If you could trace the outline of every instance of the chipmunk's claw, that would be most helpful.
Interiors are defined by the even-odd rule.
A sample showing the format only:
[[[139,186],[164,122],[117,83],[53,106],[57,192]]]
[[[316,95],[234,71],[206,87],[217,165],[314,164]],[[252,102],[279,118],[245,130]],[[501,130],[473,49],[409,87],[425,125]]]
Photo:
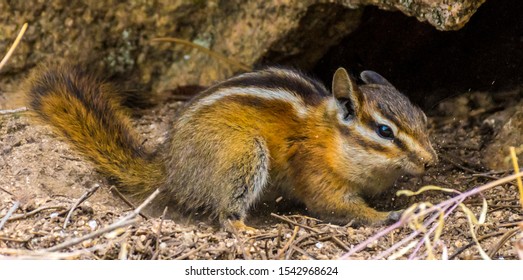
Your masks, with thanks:
[[[234,220],[236,221],[229,221],[229,227],[227,227],[227,230],[230,232],[239,232],[254,233],[256,230],[257,229],[246,225],[245,224],[243,221],[239,220]]]

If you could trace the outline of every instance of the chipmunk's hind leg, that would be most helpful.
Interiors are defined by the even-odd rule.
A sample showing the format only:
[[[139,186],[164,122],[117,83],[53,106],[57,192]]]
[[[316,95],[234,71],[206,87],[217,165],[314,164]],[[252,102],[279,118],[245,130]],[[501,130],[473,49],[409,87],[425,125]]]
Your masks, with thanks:
[[[255,139],[252,145],[243,145],[234,151],[237,157],[228,169],[225,176],[226,180],[225,184],[229,185],[225,188],[230,191],[230,195],[221,201],[218,210],[220,222],[225,229],[240,231],[254,230],[254,228],[246,226],[244,223],[248,210],[260,196],[267,184],[269,164],[269,153],[263,140]]]

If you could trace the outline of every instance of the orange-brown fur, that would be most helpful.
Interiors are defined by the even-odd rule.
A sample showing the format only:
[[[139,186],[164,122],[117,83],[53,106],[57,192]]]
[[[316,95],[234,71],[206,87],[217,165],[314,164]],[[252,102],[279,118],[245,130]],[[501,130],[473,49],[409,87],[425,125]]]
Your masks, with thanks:
[[[104,82],[95,76],[84,73],[76,67],[64,65],[57,69],[40,66],[25,83],[24,90],[27,94],[29,106],[47,123],[51,124],[55,131],[72,143],[79,152],[93,161],[102,173],[115,179],[120,183],[121,190],[133,196],[144,197],[149,191],[146,186],[160,186],[165,175],[163,164],[152,158],[149,152],[142,149],[138,136],[131,126],[129,117],[124,108],[120,105],[120,94],[112,85]],[[73,82],[73,86],[80,91],[83,101],[71,94],[71,89],[67,87],[67,81]],[[96,141],[85,141],[91,139]]]
[[[433,163],[436,157],[428,139],[424,114],[377,74],[367,73],[362,77],[370,85],[358,87],[343,69],[335,73],[332,95],[319,83],[295,71],[273,68],[242,75],[220,83],[208,89],[187,104],[173,124],[169,142],[156,153],[143,150],[138,137],[129,124],[129,118],[121,106],[114,87],[76,67],[64,66],[52,68],[42,67],[29,79],[25,90],[28,94],[30,107],[74,145],[77,150],[94,162],[102,173],[119,181],[121,188],[128,193],[143,196],[160,187],[163,193],[157,203],[161,209],[166,203],[181,211],[203,211],[217,216],[223,226],[248,229],[243,222],[250,208],[268,188],[274,188],[303,202],[311,212],[329,221],[343,224],[352,220],[368,224],[380,224],[397,217],[396,212],[379,212],[367,205],[361,196],[382,192],[402,173],[421,173],[425,165]],[[398,137],[389,141],[375,135],[375,129],[384,121],[389,124]]]

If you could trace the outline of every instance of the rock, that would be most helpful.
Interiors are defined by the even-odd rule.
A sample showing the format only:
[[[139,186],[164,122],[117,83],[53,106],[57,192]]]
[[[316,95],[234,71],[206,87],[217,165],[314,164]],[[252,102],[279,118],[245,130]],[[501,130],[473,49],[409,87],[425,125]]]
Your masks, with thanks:
[[[414,16],[420,21],[426,21],[428,22],[439,30],[457,30],[464,26],[479,7],[486,0],[461,0],[457,1],[439,0],[361,0],[351,1],[349,0],[341,2],[347,2],[347,5],[374,5],[384,9],[398,10],[410,16]]]
[[[65,59],[76,61],[88,60],[95,64],[108,69],[108,76],[122,76],[131,81],[126,87],[133,89],[147,89],[151,87],[156,91],[175,88],[180,85],[208,85],[240,71],[197,50],[168,43],[152,43],[151,38],[169,36],[183,38],[250,66],[266,62],[290,63],[306,69],[312,67],[330,47],[336,44],[345,36],[357,28],[362,9],[357,9],[369,5],[376,5],[385,9],[398,9],[421,20],[426,20],[437,28],[446,30],[459,28],[467,21],[483,1],[443,0],[330,0],[301,0],[267,1],[242,0],[232,1],[120,1],[115,0],[101,1],[14,1],[0,0],[0,9],[5,16],[0,19],[0,50],[6,50],[24,22],[29,22],[29,28],[22,42],[6,67],[2,71],[4,81],[16,86],[16,82],[26,70],[45,60],[59,61]]]
[[[512,162],[510,156],[509,147],[515,147],[518,155],[518,160],[520,168],[523,167],[523,100],[520,103],[513,107],[496,114],[486,120],[485,119],[485,124],[492,127],[495,135],[492,142],[487,147],[485,150],[483,161],[488,167],[494,170],[503,170],[512,169]]]
[[[263,65],[267,63],[292,64],[306,69],[311,66],[332,46],[338,43],[343,37],[351,32],[358,26],[361,10],[350,9],[340,5],[320,3],[325,1],[307,1],[243,1],[240,10],[235,3],[235,8],[221,7],[215,11],[213,25],[202,25],[202,29],[193,42],[206,46],[210,46],[212,50],[249,66],[256,65]],[[181,84],[191,84],[208,85],[214,81],[223,79],[241,70],[214,59],[196,50],[189,50],[185,49],[184,59],[172,65],[161,79],[158,89],[171,89]],[[164,47],[172,48],[172,46],[163,44]]]

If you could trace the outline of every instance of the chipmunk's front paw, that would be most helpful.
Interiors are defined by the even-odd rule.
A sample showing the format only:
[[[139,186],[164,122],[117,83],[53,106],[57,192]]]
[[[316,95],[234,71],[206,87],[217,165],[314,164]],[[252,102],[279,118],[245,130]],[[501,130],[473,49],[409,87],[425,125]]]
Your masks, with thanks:
[[[236,221],[229,221],[229,225],[230,226],[226,227],[226,230],[233,233],[236,232],[240,232],[253,233],[257,230],[255,228],[247,226],[244,222],[239,220],[234,220]]]
[[[400,220],[401,216],[404,211],[405,210],[396,210],[398,211],[383,212],[379,212],[380,215],[379,218],[370,223],[370,225],[375,226],[385,226],[390,225]]]
[[[389,224],[396,222],[400,220],[402,215],[404,211],[405,210],[395,210],[397,211],[393,211],[389,212],[388,216],[387,217],[386,223]]]

